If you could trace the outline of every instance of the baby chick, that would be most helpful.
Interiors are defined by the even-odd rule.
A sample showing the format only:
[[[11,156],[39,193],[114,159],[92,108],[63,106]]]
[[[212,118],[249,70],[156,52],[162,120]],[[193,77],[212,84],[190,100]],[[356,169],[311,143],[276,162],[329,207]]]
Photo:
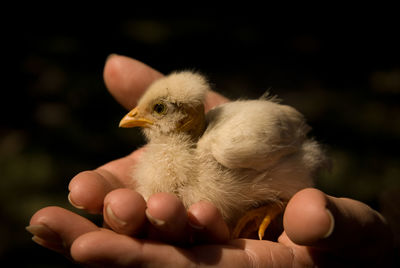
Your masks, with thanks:
[[[249,226],[256,224],[259,238],[262,239],[265,230],[272,219],[283,210],[285,204],[294,193],[313,184],[312,177],[324,161],[324,155],[318,143],[306,136],[309,129],[302,115],[292,107],[280,104],[271,99],[265,98],[257,100],[239,100],[221,105],[204,114],[204,101],[206,93],[211,90],[208,82],[201,74],[185,71],[173,73],[154,82],[148,89],[139,101],[137,107],[130,111],[120,122],[120,127],[141,127],[148,142],[146,149],[135,167],[132,175],[136,183],[136,190],[143,195],[146,200],[151,195],[158,192],[167,192],[176,194],[187,208],[197,201],[206,200],[212,202],[220,211],[231,230],[233,238],[249,236]]]

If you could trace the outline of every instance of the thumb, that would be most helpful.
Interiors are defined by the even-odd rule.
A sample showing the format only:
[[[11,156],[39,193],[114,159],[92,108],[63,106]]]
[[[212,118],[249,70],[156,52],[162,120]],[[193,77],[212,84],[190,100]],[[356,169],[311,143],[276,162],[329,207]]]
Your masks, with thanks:
[[[103,73],[105,83],[108,89],[118,102],[120,102],[125,108],[130,109],[134,107],[137,101],[151,83],[155,80],[163,76],[162,74],[145,64],[137,60],[124,56],[112,54],[107,58]]]
[[[287,235],[294,243],[298,244],[330,251],[337,254],[353,258],[363,258],[370,257],[376,260],[387,255],[392,245],[389,229],[384,218],[379,213],[363,203],[352,199],[331,197],[316,189],[306,189],[297,193],[288,203],[284,216],[284,228]]]

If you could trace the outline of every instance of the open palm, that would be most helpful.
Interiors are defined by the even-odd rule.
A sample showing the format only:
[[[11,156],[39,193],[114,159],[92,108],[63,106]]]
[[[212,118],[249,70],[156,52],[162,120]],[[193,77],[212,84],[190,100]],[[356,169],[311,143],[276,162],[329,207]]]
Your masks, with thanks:
[[[129,171],[139,157],[143,148],[123,158],[112,161],[94,170],[82,172],[73,178],[69,186],[70,193],[68,198],[75,207],[94,213],[103,215],[106,228],[100,228],[90,221],[72,212],[59,207],[47,207],[36,212],[27,228],[34,236],[33,240],[45,247],[59,252],[86,266],[141,267],[153,266],[160,267],[216,266],[229,267],[305,267],[317,265],[336,266],[363,264],[371,265],[385,261],[391,246],[388,229],[381,215],[364,204],[355,200],[331,197],[315,189],[306,189],[298,193],[290,200],[284,215],[284,231],[277,242],[246,239],[229,240],[229,231],[220,214],[212,204],[205,202],[196,203],[186,210],[181,202],[173,195],[164,193],[154,194],[147,202],[136,192]],[[112,55],[107,61],[104,71],[105,82],[112,95],[125,107],[129,109],[136,105],[138,99],[150,83],[163,75],[144,64],[124,56]],[[214,92],[210,92],[206,99],[206,110],[229,100]]]

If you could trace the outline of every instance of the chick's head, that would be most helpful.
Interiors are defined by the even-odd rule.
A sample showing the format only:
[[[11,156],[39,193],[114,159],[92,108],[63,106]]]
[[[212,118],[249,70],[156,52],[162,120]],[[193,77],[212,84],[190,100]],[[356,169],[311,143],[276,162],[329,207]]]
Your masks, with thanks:
[[[160,135],[183,134],[187,134],[194,138],[198,138],[203,133],[205,124],[204,105],[205,94],[211,88],[204,77],[196,73],[185,71],[183,72],[176,72],[157,80],[151,84],[139,101],[137,106],[128,113],[120,122],[120,127],[142,127],[145,135],[149,140]]]

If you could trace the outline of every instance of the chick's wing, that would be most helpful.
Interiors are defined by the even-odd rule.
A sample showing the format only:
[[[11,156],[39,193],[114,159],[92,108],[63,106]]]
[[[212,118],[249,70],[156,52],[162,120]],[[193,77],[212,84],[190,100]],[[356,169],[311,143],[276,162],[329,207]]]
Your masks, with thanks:
[[[296,110],[289,106],[283,105],[267,100],[251,100],[249,101],[237,101],[228,103],[220,106],[208,112],[207,117],[208,126],[204,134],[198,144],[198,149],[201,151],[211,152],[212,156],[221,164],[229,169],[246,168],[262,171],[267,169],[275,164],[282,158],[299,150],[305,138],[309,128],[305,123],[303,116]]]

